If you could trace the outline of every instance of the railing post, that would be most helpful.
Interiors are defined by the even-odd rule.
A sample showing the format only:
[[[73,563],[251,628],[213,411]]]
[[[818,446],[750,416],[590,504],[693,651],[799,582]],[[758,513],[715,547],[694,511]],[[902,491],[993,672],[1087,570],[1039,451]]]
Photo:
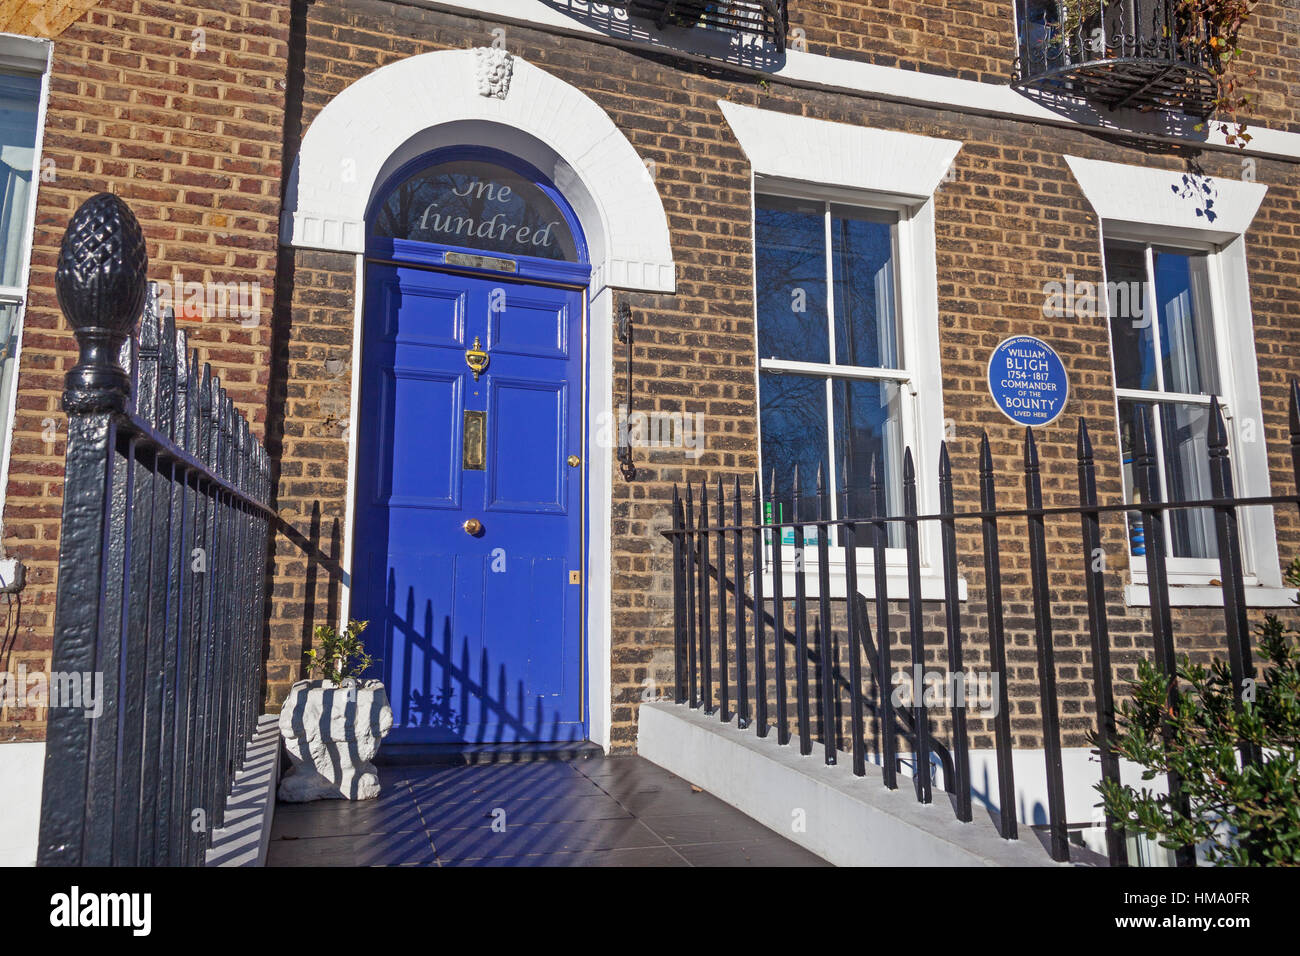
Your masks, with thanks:
[[[928,709],[923,695],[925,659],[920,577],[918,512],[915,469],[910,447],[904,450],[903,471],[905,548],[907,567],[909,622],[911,642],[911,665],[913,730],[915,738],[915,783],[918,800],[923,803],[931,803],[932,797]]]
[[[69,707],[52,708],[48,714],[38,865],[51,866],[107,862],[111,855],[113,787],[91,769],[112,767],[118,712],[118,646],[103,601],[108,586],[112,492],[117,486],[116,419],[129,405],[132,383],[117,357],[132,335],[144,304],[148,263],[144,239],[136,218],[122,200],[108,193],[87,199],[74,216],[63,239],[55,278],[59,304],[77,339],[80,359],[66,377],[63,406],[69,417],[58,584],[51,673],[102,674],[103,713],[94,720]]]
[[[1063,772],[1061,751],[1055,663],[1046,554],[1045,521],[1041,513],[1042,501],[1039,459],[1032,428],[1026,426],[1025,449],[1025,477],[1027,517],[1038,664],[1042,730],[1045,757],[1051,854],[1056,861],[1069,860],[1069,852],[1066,829]]]
[[[744,587],[745,569],[743,553],[742,511],[739,475],[734,477],[732,520],[733,524],[734,607],[735,641],[737,661],[738,705],[738,726],[744,728],[750,724],[750,709],[748,652],[745,623],[745,591]],[[759,605],[755,603],[755,624],[757,629]],[[756,575],[762,570],[755,564]]]
[[[757,737],[764,738],[768,735],[768,690],[763,576],[764,570],[763,526],[764,522],[761,486],[761,474],[755,472],[752,505],[754,525],[752,536],[752,561],[754,577],[754,631],[755,653],[754,657],[756,692],[755,699],[756,731]]]
[[[698,643],[697,622],[698,618],[696,588],[697,570],[696,566],[697,552],[694,529],[693,491],[689,480],[686,485],[684,553],[687,601],[687,627],[688,693],[689,707],[693,709],[699,707],[700,701],[698,683]]]
[[[700,614],[702,678],[703,690],[703,709],[706,714],[713,714],[711,617],[710,608],[710,569],[708,521],[708,486],[701,482],[699,525],[698,529]]]
[[[785,654],[786,641],[782,539],[784,528],[777,495],[775,471],[773,469],[770,487],[770,504],[773,509],[772,553],[773,583],[774,657],[776,676],[777,738],[780,745],[788,744],[790,737],[788,706],[788,681]]]
[[[1290,445],[1293,475],[1293,488],[1300,495],[1300,381],[1294,378],[1290,382],[1289,395],[1289,423]],[[1300,509],[1300,502],[1297,502],[1297,508]]]
[[[831,617],[828,528],[829,511],[827,504],[824,469],[819,464],[816,487],[819,602],[819,654],[821,665],[820,724],[823,737],[824,762],[829,766],[837,763],[836,746],[838,724],[836,713],[834,662],[831,650],[832,621]]]
[[[897,789],[897,742],[892,691],[891,631],[889,626],[887,557],[888,525],[886,521],[885,491],[879,461],[873,452],[870,460],[868,478],[872,541],[878,652],[876,681],[880,704],[879,708],[882,746],[882,778],[886,789]]]
[[[1165,512],[1159,506],[1162,501],[1159,470],[1150,419],[1144,406],[1137,405],[1134,412],[1135,473],[1146,546],[1146,562],[1152,633],[1156,661],[1161,673],[1169,680],[1169,701],[1172,706],[1177,670],[1169,598],[1166,561]],[[1176,806],[1186,812],[1187,802],[1178,773],[1172,771],[1168,776],[1169,792]],[[1182,847],[1175,851],[1176,864],[1180,866],[1195,865],[1194,848]],[[1167,721],[1162,729],[1167,741],[1171,731]]]
[[[853,773],[860,777],[865,776],[865,725],[862,686],[861,655],[863,651],[859,625],[866,626],[866,622],[858,622],[858,585],[856,555],[857,541],[857,528],[851,512],[852,506],[850,492],[851,475],[846,457],[843,470],[844,506],[841,517],[845,519],[841,525],[841,544],[845,554],[846,612],[846,628],[848,639],[851,727],[853,736],[852,745],[852,759]]]
[[[1243,570],[1236,508],[1230,503],[1234,496],[1234,491],[1226,428],[1217,397],[1212,397],[1207,441],[1212,496],[1222,503],[1214,507],[1217,550],[1219,558],[1227,650],[1237,710],[1241,710],[1246,681],[1254,678],[1243,578]],[[1242,740],[1240,749],[1243,764],[1259,763],[1261,755],[1257,747]]]
[[[172,684],[174,697],[168,710],[175,734],[171,746],[166,752],[171,791],[170,820],[188,820],[188,774],[191,743],[189,735],[194,681],[194,648],[192,640],[193,601],[196,593],[192,562],[196,490],[192,486],[189,468],[176,468],[172,494],[180,500],[176,510],[179,527],[175,539],[176,551],[174,571],[172,618],[176,645]],[[187,342],[184,331],[176,331],[177,383],[174,440],[183,451],[193,454],[193,405],[196,380],[193,362],[188,361]],[[190,827],[181,825],[171,839],[168,856],[168,866],[184,865]]]
[[[1084,567],[1088,603],[1098,747],[1103,779],[1116,783],[1120,781],[1118,757],[1113,750],[1112,742],[1115,735],[1114,706],[1104,572],[1106,558],[1102,548],[1093,452],[1085,420],[1079,420],[1077,453]],[[1123,832],[1118,829],[1116,819],[1107,813],[1105,821],[1108,860],[1112,866],[1127,866],[1127,854]]]
[[[952,704],[952,731],[957,819],[965,823],[973,820],[966,712],[967,704],[967,687],[963,670],[962,636],[955,525],[952,474],[947,444],[945,440],[940,446],[939,485],[943,563],[945,602],[945,617],[950,681],[955,685],[960,680],[961,698]]]
[[[798,468],[796,464],[793,472],[792,501],[795,562],[795,661],[797,717],[799,725],[800,755],[810,754],[812,749],[807,664],[808,645],[806,627],[806,552],[804,540],[804,528],[800,521],[800,493]]]
[[[686,570],[682,505],[677,485],[673,485],[671,516],[673,532],[672,543],[673,555],[674,635],[674,701],[680,704],[686,700],[687,667],[686,652],[686,599],[685,586]]]
[[[1018,834],[1010,719],[1010,707],[1005,646],[996,491],[993,463],[987,432],[981,435],[979,474],[981,500],[986,602],[991,665],[996,683],[997,709],[993,718],[999,793],[999,832],[1004,839],[1016,839]]]
[[[731,718],[730,699],[729,656],[727,634],[727,565],[726,554],[727,536],[725,531],[721,530],[726,524],[726,511],[722,478],[720,474],[717,479],[717,519],[718,523],[717,542],[718,630],[719,671],[720,675],[719,699],[722,723],[729,722]]]
[[[159,718],[161,736],[157,756],[157,825],[155,829],[155,860],[158,865],[175,865],[172,855],[175,838],[172,831],[175,766],[172,756],[175,746],[179,627],[176,612],[179,601],[183,559],[181,536],[183,532],[183,467],[170,460],[163,484],[168,515],[166,551],[162,558],[163,574],[161,607],[157,609],[165,639],[162,655],[163,682]],[[173,312],[168,308],[161,313],[162,324],[159,401],[158,412],[160,434],[178,445],[178,402],[182,392],[183,347],[179,348]]]

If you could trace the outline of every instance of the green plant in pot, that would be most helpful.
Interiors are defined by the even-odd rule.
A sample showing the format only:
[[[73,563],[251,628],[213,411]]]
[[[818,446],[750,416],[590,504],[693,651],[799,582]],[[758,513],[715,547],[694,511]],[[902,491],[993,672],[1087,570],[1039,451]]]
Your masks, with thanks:
[[[321,799],[373,799],[380,794],[380,784],[373,760],[394,719],[383,684],[377,680],[360,679],[377,662],[367,650],[362,637],[367,621],[349,621],[342,631],[324,624],[313,630],[313,646],[304,653],[308,673],[318,679],[295,682],[282,705],[279,720],[281,736],[293,766],[279,784],[278,799],[288,802],[304,802]]]
[[[340,685],[359,678],[377,662],[366,650],[362,634],[368,625],[368,621],[349,621],[341,634],[331,625],[318,625],[313,632],[313,647],[306,652],[308,674],[319,674],[324,680]]]

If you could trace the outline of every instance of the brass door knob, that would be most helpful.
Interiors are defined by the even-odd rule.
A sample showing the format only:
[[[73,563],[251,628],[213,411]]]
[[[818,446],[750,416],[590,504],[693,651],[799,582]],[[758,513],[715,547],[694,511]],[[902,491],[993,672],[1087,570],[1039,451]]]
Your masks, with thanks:
[[[483,527],[481,522],[478,519],[472,518],[464,521],[463,528],[466,533],[472,536],[476,536],[481,532]]]
[[[581,462],[581,458],[577,455],[569,455],[567,461],[569,466],[575,468],[579,466]]]

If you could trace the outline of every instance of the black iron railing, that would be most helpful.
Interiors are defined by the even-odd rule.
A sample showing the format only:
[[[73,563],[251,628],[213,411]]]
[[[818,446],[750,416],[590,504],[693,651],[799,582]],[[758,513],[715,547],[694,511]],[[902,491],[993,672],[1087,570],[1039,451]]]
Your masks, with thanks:
[[[1214,31],[1207,19],[1186,15],[1177,0],[1016,0],[1018,47],[1013,79],[1017,88],[1082,97],[1112,109],[1121,107],[1168,110],[1204,118],[1212,112],[1216,97]]]
[[[759,41],[772,44],[779,51],[785,50],[785,39],[788,28],[787,0],[673,0],[624,0],[609,5],[625,8],[629,14],[650,19],[661,29],[666,26],[691,27],[718,30],[755,38]]]
[[[1092,692],[1101,776],[1119,781],[1119,760],[1110,746],[1114,731],[1110,622],[1103,550],[1103,518],[1138,511],[1146,531],[1151,650],[1163,673],[1173,674],[1175,661],[1164,524],[1172,511],[1207,508],[1213,512],[1223,604],[1224,646],[1236,686],[1253,673],[1238,526],[1238,508],[1300,504],[1300,496],[1235,497],[1223,414],[1213,401],[1208,438],[1212,499],[1165,503],[1148,410],[1139,406],[1134,422],[1136,503],[1100,504],[1089,432],[1081,420],[1077,440],[1078,505],[1045,508],[1036,438],[1026,429],[1023,466],[1024,508],[998,508],[994,463],[987,435],[981,441],[979,465],[980,508],[956,511],[948,449],[942,446],[937,477],[939,513],[918,515],[916,476],[910,448],[902,460],[903,514],[887,514],[885,489],[873,458],[863,483],[847,469],[838,484],[839,516],[832,518],[826,481],[819,471],[812,496],[801,491],[796,473],[790,502],[780,502],[755,479],[752,493],[743,496],[737,477],[728,503],[722,484],[674,494],[672,530],[675,652],[675,700],[740,723],[785,745],[797,734],[800,753],[809,755],[819,741],[827,764],[850,752],[854,775],[865,775],[869,748],[879,762],[884,786],[896,789],[900,764],[911,763],[917,800],[932,802],[932,755],[939,765],[958,820],[972,821],[971,721],[995,751],[996,779],[983,795],[1004,838],[1018,837],[1016,788],[1012,763],[1013,722],[1041,739],[1045,757],[1048,832],[1052,858],[1069,859],[1068,830],[1089,825],[1067,821],[1054,619],[1080,620],[1075,597],[1056,597],[1067,585],[1085,593]],[[1008,688],[1007,617],[1003,598],[1002,533],[1022,530],[1031,602],[1017,590],[1018,614],[1028,602],[1034,642],[1038,715],[1013,714]],[[931,712],[921,692],[895,703],[896,670],[913,675],[939,665],[947,682],[964,673],[971,656],[979,656],[997,706],[984,716],[974,714],[968,698]],[[922,599],[920,530],[937,523],[943,612],[927,616]],[[1079,521],[1078,558],[1049,554],[1046,522]],[[907,596],[891,601],[888,548],[891,527],[901,526]],[[961,567],[983,569],[983,601],[969,600],[965,614],[958,584]],[[1300,385],[1291,383],[1291,460],[1300,486]],[[1112,865],[1126,864],[1126,840],[1113,820],[1106,820],[1106,849]],[[842,556],[843,598],[832,599],[830,554],[833,536]],[[982,555],[959,559],[959,528],[968,542],[982,541]],[[941,654],[926,641],[930,630],[942,630],[946,642]],[[809,584],[816,576],[816,617],[810,617]],[[858,567],[860,548],[870,555],[870,569]],[[1191,863],[1192,850],[1183,849],[1176,862]],[[1062,581],[1061,563],[1073,569],[1070,582]],[[859,589],[869,581],[874,587],[869,601]],[[1179,780],[1170,779],[1170,794],[1179,794]]]
[[[59,301],[77,337],[81,358],[68,375],[64,396],[68,433],[51,680],[99,683],[98,716],[62,703],[49,709],[38,865],[201,865],[213,830],[221,825],[224,801],[260,711],[264,585],[268,548],[269,458],[208,367],[187,356],[186,337],[146,283],[147,261],[141,227],[121,199],[102,193],[80,207],[65,235],[56,278]]]

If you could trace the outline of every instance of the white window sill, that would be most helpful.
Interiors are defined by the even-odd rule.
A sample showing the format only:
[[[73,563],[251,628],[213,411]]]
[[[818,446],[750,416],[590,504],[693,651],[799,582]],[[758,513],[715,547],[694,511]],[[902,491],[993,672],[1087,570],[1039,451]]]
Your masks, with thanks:
[[[1168,588],[1170,607],[1223,607],[1223,594],[1220,586],[1209,584],[1207,580],[1203,585],[1172,585]],[[1246,606],[1253,608],[1271,608],[1294,607],[1297,591],[1292,588],[1249,585],[1244,588]],[[1149,587],[1144,583],[1125,585],[1124,592],[1126,606],[1133,607],[1147,607],[1151,605]]]
[[[946,601],[943,577],[934,570],[922,569],[920,577],[922,601]],[[889,600],[906,600],[909,596],[906,573],[891,567],[887,574],[886,587]],[[857,576],[858,592],[868,600],[875,600],[875,573],[869,565],[859,566]],[[846,581],[842,565],[832,565],[829,569],[830,598],[844,600],[847,594]],[[817,565],[809,564],[804,576],[806,598],[820,598],[820,578]],[[783,600],[788,603],[794,599],[797,574],[782,571]],[[773,593],[773,576],[769,569],[762,573],[762,585],[765,600],[771,600]],[[959,600],[965,602],[968,598],[966,579],[959,575],[957,582]]]

